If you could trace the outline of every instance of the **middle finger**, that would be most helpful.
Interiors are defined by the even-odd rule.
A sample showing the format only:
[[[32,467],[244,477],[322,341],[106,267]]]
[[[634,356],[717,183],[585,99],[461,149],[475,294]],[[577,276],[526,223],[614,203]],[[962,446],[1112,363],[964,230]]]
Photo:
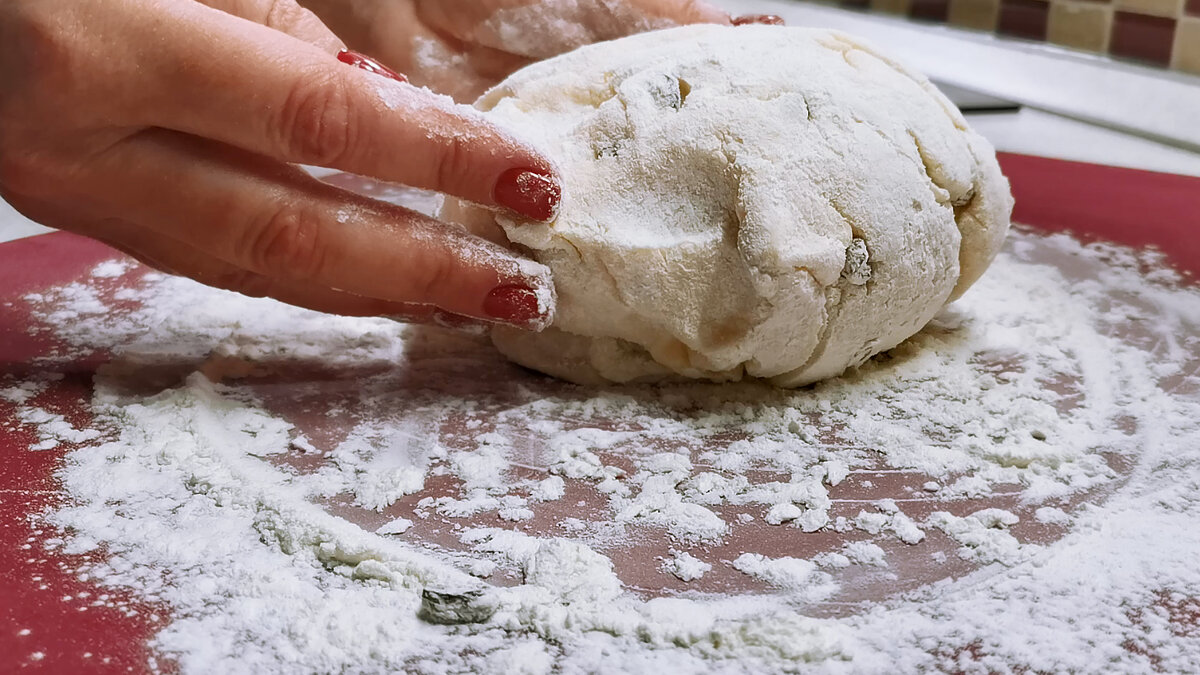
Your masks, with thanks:
[[[91,167],[95,197],[110,212],[172,237],[240,268],[283,282],[303,282],[391,302],[433,304],[447,311],[537,330],[549,324],[553,310],[553,288],[548,269],[461,230],[399,207],[363,198],[316,181],[297,169],[228,146],[164,130],[150,130],[119,143]]]

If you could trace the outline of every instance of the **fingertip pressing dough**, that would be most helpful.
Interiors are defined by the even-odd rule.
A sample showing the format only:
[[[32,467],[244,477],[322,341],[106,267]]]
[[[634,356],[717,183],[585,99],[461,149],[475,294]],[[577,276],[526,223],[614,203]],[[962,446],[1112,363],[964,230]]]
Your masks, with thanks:
[[[492,340],[512,361],[579,383],[642,381],[678,377],[723,381],[763,377],[780,386],[798,386],[837,375],[913,335],[980,276],[994,257],[1008,229],[1012,198],[989,143],[970,129],[956,108],[925,79],[848,35],[832,31],[772,26],[692,26],[644,34],[591,46],[521,69],[475,103],[490,118],[529,139],[558,163],[564,184],[560,214],[549,224],[508,219],[460,202],[448,202],[443,215],[463,221],[495,220],[513,244],[553,270],[559,301],[555,324],[541,334],[497,327]]]

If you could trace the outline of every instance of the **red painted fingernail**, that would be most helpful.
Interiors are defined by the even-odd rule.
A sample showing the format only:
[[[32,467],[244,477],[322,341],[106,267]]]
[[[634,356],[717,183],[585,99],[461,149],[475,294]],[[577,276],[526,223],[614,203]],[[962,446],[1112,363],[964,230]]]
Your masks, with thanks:
[[[341,62],[354,66],[372,73],[402,82],[408,82],[407,77],[394,71],[381,63],[372,58],[358,52],[343,49],[337,55],[337,59]]]
[[[781,25],[785,24],[784,20],[780,17],[775,15],[742,15],[732,19],[732,25],[739,26],[750,24]]]
[[[555,179],[528,169],[510,169],[500,176],[495,186],[493,195],[497,203],[521,215],[543,222],[552,220],[556,214],[561,198],[561,188]]]
[[[549,316],[549,308],[544,306],[536,292],[530,288],[523,286],[501,286],[492,290],[484,300],[483,309],[487,315],[499,321],[524,327],[541,328],[547,323]]]

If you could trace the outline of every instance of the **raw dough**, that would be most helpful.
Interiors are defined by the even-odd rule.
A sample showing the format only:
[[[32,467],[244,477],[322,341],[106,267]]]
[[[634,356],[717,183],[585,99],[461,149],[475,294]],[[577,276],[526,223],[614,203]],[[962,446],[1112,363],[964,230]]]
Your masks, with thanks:
[[[830,31],[772,26],[691,26],[634,36],[581,49],[520,70],[476,102],[494,120],[518,131],[558,162],[565,185],[560,216],[549,225],[507,219],[459,202],[448,202],[443,215],[474,225],[497,221],[511,241],[553,270],[559,299],[556,323],[540,335],[501,327],[492,332],[497,348],[520,364],[579,383],[638,381],[678,376],[725,381],[751,376],[794,387],[839,374],[914,334],[980,276],[996,253],[1008,229],[1012,200],[990,144],[969,129],[957,109],[925,79],[848,35]]]

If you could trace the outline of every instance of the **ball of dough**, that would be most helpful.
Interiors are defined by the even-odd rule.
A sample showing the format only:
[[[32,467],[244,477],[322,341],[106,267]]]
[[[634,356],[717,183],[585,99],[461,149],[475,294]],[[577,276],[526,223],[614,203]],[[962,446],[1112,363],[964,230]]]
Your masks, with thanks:
[[[837,375],[910,337],[980,276],[996,253],[1008,229],[1012,198],[991,146],[969,128],[957,109],[924,78],[848,35],[830,31],[772,26],[694,26],[648,33],[583,48],[518,71],[475,103],[493,120],[522,134],[558,163],[565,184],[560,213],[549,225],[509,219],[460,203],[448,203],[444,215],[466,222],[495,221],[512,243],[552,269],[559,301],[555,323],[540,335],[501,327],[492,332],[496,347],[518,363],[577,383],[626,382],[678,377],[728,381],[750,376],[793,387]]]

